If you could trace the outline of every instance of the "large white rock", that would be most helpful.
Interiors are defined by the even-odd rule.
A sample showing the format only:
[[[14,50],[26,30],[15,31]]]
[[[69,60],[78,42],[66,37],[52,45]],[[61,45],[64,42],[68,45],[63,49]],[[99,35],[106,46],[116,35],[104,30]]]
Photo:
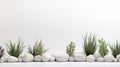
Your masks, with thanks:
[[[114,61],[114,56],[110,54],[108,54],[104,56],[104,58],[106,62],[110,62]]]
[[[99,52],[96,52],[92,55],[94,55],[95,59],[96,60],[101,57],[102,57]]]
[[[4,58],[2,56],[0,59],[0,63],[4,62]]]
[[[95,59],[94,55],[88,55],[87,58],[87,62],[94,62],[95,60]]]
[[[50,62],[54,62],[55,61],[55,57],[53,56],[50,57]]]
[[[119,61],[120,59],[120,55],[119,53],[116,57]]]
[[[58,54],[60,55],[55,55],[56,61],[61,62],[67,62],[69,58],[69,55],[67,54]]]
[[[72,62],[74,61],[74,58],[73,57],[69,57],[69,61]]]
[[[18,60],[19,59],[13,56],[8,56],[10,57],[6,60],[9,62],[17,62]]]
[[[51,56],[50,54],[45,53],[43,54],[42,55],[42,61],[44,62],[48,62],[50,60]]]
[[[104,62],[104,58],[102,57],[100,57],[96,60],[99,62]]]
[[[82,62],[86,61],[86,58],[85,54],[81,53],[74,53],[73,55],[74,61],[81,62]]]
[[[29,62],[33,61],[34,57],[32,54],[27,53],[25,54],[24,54],[22,58],[23,62]]]
[[[41,55],[36,55],[34,58],[35,63],[36,62],[40,62],[42,59]]]

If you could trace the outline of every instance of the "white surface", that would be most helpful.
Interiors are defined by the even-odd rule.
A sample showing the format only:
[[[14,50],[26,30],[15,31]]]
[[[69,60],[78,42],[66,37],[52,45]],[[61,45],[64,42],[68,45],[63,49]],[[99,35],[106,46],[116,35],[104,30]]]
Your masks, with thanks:
[[[115,62],[99,62],[101,63],[97,62],[30,62],[28,63],[0,63],[0,67],[19,67],[17,66],[22,67],[120,67],[120,63],[118,62],[113,63]]]
[[[120,40],[120,0],[0,0],[0,44],[5,45],[5,42],[11,40],[15,40],[20,36],[24,39],[26,44],[24,45],[29,45],[27,44],[33,45],[37,39],[41,39],[44,41],[46,49],[47,48],[49,48],[49,52],[53,53],[62,53],[65,51],[66,45],[68,45],[71,40],[75,41],[77,48],[76,52],[77,51],[82,51],[81,45],[82,43],[81,38],[81,34],[88,32],[92,32],[98,34],[98,37],[101,38],[101,37],[105,38],[105,40],[113,42],[117,39],[119,39]]]

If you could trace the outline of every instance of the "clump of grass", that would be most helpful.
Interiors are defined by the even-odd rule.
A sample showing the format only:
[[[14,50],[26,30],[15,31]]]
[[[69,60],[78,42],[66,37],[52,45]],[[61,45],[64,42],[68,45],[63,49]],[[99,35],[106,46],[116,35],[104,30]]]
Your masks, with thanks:
[[[108,54],[108,49],[107,48],[108,42],[107,44],[105,40],[103,40],[103,38],[99,39],[98,41],[100,45],[99,48],[99,52],[103,58],[106,54]]]
[[[70,56],[72,56],[75,50],[75,44],[72,40],[69,45],[68,45],[66,49],[66,53]]]
[[[25,42],[20,39],[18,39],[17,43],[14,43],[10,41],[7,43],[6,42],[7,48],[7,53],[11,56],[17,57],[21,54],[24,47],[23,45],[24,43]]]
[[[4,54],[4,50],[1,46],[0,49],[0,59]]]
[[[97,41],[96,36],[95,34],[88,34],[90,35],[86,34],[87,35],[83,36],[83,49],[87,56],[91,54],[94,54],[97,48],[97,43],[96,45]]]
[[[28,49],[29,53],[33,55],[33,56],[40,55],[41,55],[47,51],[49,49],[45,49],[43,44],[42,41],[42,40],[38,42],[36,41],[35,45],[31,48],[30,45]]]
[[[117,41],[112,45],[110,45],[111,50],[114,57],[116,57],[119,53],[120,55],[120,45],[119,41]]]

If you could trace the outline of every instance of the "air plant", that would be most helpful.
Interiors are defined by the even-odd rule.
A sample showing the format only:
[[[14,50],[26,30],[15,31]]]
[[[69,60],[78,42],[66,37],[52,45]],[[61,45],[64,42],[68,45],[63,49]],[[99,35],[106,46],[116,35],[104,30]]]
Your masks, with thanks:
[[[0,49],[0,59],[4,54],[4,50],[1,46]]]
[[[91,34],[88,35],[87,33],[84,37],[83,35],[83,49],[87,56],[91,54],[94,54],[97,48],[97,43],[96,45],[97,41],[96,36],[94,33],[93,35]]]
[[[98,41],[100,45],[99,48],[99,52],[103,58],[106,54],[108,54],[108,48],[107,50],[108,42],[107,44],[105,40],[103,40],[103,38],[99,39]]]
[[[120,42],[118,41],[117,41],[112,45],[110,45],[110,48],[114,57],[116,57],[119,53],[120,55]]]
[[[23,44],[24,46],[24,41],[23,41],[20,39],[18,39],[17,43],[14,43],[10,41],[7,43],[6,42],[7,48],[7,53],[11,56],[17,57],[21,54],[24,47]]]
[[[75,50],[75,44],[72,40],[69,45],[68,45],[66,49],[66,53],[70,56],[72,56]]]
[[[47,51],[49,50],[47,49],[45,49],[43,44],[42,41],[42,40],[38,42],[36,41],[35,45],[31,48],[30,45],[28,49],[29,53],[33,55],[33,56],[40,55],[41,55]]]

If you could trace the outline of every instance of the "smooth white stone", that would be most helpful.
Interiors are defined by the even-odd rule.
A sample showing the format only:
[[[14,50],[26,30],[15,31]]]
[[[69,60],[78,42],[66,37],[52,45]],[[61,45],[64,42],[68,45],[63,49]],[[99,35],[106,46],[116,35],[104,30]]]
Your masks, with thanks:
[[[102,57],[99,52],[96,52],[92,55],[94,55],[95,59],[96,60],[101,57]]]
[[[22,62],[22,58],[18,58],[18,61],[21,62]]]
[[[86,55],[82,53],[74,53],[73,55],[74,61],[81,62],[87,61],[86,60]]]
[[[0,63],[4,62],[4,58],[2,56],[0,59]]]
[[[34,57],[32,54],[27,53],[25,54],[24,54],[22,58],[23,62],[29,62],[33,61]]]
[[[110,54],[108,54],[104,56],[105,62],[110,62],[114,61],[114,56]]]
[[[90,55],[88,56],[87,57],[87,62],[94,62],[95,60],[95,59],[94,55]]]
[[[41,62],[42,58],[41,55],[37,55],[34,57],[34,61],[37,62]]]
[[[69,55],[67,54],[58,54],[60,55],[55,55],[56,61],[61,62],[67,62],[69,58]]]
[[[10,57],[6,60],[9,62],[17,62],[18,60],[19,59],[13,56],[8,56]]]
[[[73,57],[69,57],[69,61],[72,62],[74,61]]]
[[[51,56],[50,54],[45,53],[43,54],[42,55],[42,61],[44,62],[48,62],[50,60]]]
[[[119,61],[120,59],[120,55],[119,53],[116,57]]]
[[[50,57],[50,62],[54,62],[55,61],[55,57],[51,56],[53,57]]]
[[[116,58],[114,58],[114,62],[118,62],[118,59]]]
[[[100,57],[96,60],[99,62],[104,62],[104,58],[102,57]]]

